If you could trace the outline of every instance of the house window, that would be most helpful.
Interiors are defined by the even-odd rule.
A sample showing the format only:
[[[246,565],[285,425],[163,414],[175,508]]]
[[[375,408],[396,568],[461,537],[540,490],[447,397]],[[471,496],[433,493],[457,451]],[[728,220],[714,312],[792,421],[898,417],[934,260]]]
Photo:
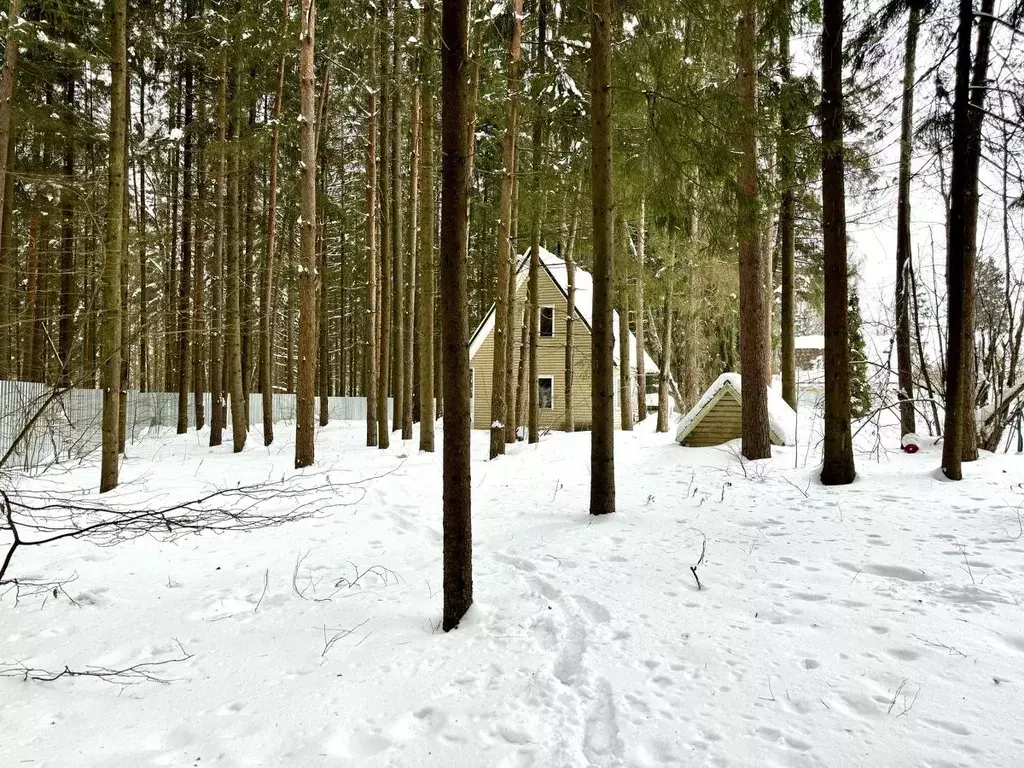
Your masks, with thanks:
[[[538,378],[539,399],[539,410],[553,410],[554,406],[554,376],[542,376]]]
[[[554,327],[554,306],[545,306],[540,308],[540,337],[545,338],[551,338],[555,336]]]

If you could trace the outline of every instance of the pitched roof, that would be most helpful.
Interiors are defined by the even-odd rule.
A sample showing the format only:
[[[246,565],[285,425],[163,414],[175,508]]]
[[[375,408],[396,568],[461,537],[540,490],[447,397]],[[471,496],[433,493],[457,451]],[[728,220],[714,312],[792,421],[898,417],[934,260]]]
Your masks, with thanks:
[[[592,330],[593,314],[593,280],[591,274],[577,266],[575,270],[575,305],[577,314],[590,331]],[[566,299],[568,299],[568,275],[566,262],[542,247],[539,250],[540,264]],[[493,304],[470,341],[469,353],[471,360],[493,330],[495,317],[495,309]],[[517,272],[516,287],[517,291],[527,279],[529,270],[529,250],[521,258]],[[614,309],[611,317],[614,336],[613,359],[617,366],[619,358],[618,314]],[[636,336],[630,331],[629,337],[630,368],[636,370]],[[659,370],[654,359],[644,350],[645,374],[657,374]]]
[[[677,427],[676,441],[682,443],[705,416],[723,396],[730,392],[735,396],[738,401],[742,402],[742,380],[740,374],[728,372],[722,374],[708,389],[693,408],[682,418]],[[783,445],[791,445],[795,443],[795,423],[796,415],[792,408],[786,403],[778,392],[769,387],[767,391],[768,402],[769,427],[774,442]]]

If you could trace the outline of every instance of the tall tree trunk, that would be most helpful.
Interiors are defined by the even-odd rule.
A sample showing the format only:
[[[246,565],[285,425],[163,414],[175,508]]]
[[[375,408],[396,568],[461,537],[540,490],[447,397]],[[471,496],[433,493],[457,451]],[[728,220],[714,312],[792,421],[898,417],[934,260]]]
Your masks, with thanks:
[[[122,208],[121,223],[122,227],[121,250],[121,310],[120,314],[121,362],[119,397],[118,453],[124,454],[126,450],[128,395],[130,368],[130,343],[127,308],[129,301],[128,291],[129,275],[128,263],[129,257],[129,223],[130,217],[128,184],[129,150],[130,104],[131,106],[130,77],[126,67],[125,86],[125,109],[123,115],[124,142],[123,147],[124,181],[122,192]],[[130,25],[126,21],[126,28]]]
[[[618,293],[618,310],[617,314],[618,328],[618,349],[619,363],[618,367],[619,379],[618,386],[619,392],[620,428],[624,431],[633,431],[633,416],[632,412],[633,400],[630,390],[632,375],[630,368],[629,313],[628,296],[625,279],[622,279]],[[624,233],[626,228],[624,223],[621,219],[619,223]]]
[[[15,143],[12,128],[13,98],[20,48],[16,32],[19,26],[22,0],[11,0],[8,12],[7,32],[3,67],[0,73],[0,171],[3,175],[4,183],[0,184],[0,233],[7,235],[3,238],[5,247],[0,248],[0,378],[14,378],[18,373],[12,365],[13,350],[17,347],[15,326],[11,323],[11,308],[14,303],[12,288],[15,271],[15,251],[10,247],[13,211],[14,178],[10,168],[13,164]]]
[[[181,246],[180,281],[178,299],[177,327],[178,333],[178,395],[177,434],[185,434],[188,428],[188,413],[190,360],[189,329],[191,324],[190,309],[192,254],[192,191],[193,135],[192,128],[194,95],[193,82],[193,65],[190,57],[186,54],[184,68],[184,140],[183,144]],[[184,1],[185,26],[190,26],[191,12],[189,0]]]
[[[35,362],[37,354],[35,350],[37,307],[40,301],[39,278],[40,271],[39,264],[39,204],[35,200],[29,213],[27,258],[24,318],[21,324],[25,330],[24,340],[22,344],[21,378],[26,381],[38,382]]]
[[[12,230],[14,183],[14,174],[7,171],[5,175],[3,204],[0,208],[2,219],[0,223],[0,378],[12,379],[17,377],[17,367],[12,353],[16,346],[16,324],[12,322],[12,315],[16,315],[17,298],[12,286],[15,270],[16,251],[12,244]],[[91,347],[83,342],[83,358],[86,349]],[[87,372],[86,367],[87,363],[83,362],[83,377]],[[86,287],[89,283],[88,269],[86,270]],[[86,330],[91,327],[87,321]],[[13,145],[13,136],[9,140]]]
[[[968,239],[971,204],[970,178],[971,118],[970,114],[971,38],[974,11],[972,0],[960,0],[953,116],[952,165],[950,183],[950,203],[948,219],[947,266],[947,315],[948,321],[947,346],[945,422],[942,461],[942,471],[949,480],[961,480],[964,437],[964,411],[968,407],[967,386],[964,375],[966,350],[965,337],[973,331],[967,328],[964,315],[967,301],[965,283],[972,250]]]
[[[758,109],[757,84],[757,48],[758,0],[744,0],[737,28],[737,49],[738,61],[737,88],[741,112],[745,116],[743,128],[737,134],[737,149],[739,154],[737,223],[739,231],[740,329],[740,364],[743,381],[742,392],[742,455],[749,460],[771,458],[767,396],[767,390],[770,383],[771,349],[765,292],[768,281],[768,269],[760,243],[761,225],[759,202],[757,113]]]
[[[435,116],[434,97],[435,80],[434,21],[435,11],[434,0],[425,0],[424,8],[422,132],[421,137],[421,209],[420,262],[421,266],[419,311],[420,315],[420,451],[434,452],[436,410],[434,402],[434,311],[436,271],[434,162],[433,152]]]
[[[963,289],[964,296],[963,311],[964,332],[962,362],[964,369],[962,376],[964,392],[962,461],[975,461],[978,457],[978,438],[975,412],[976,400],[975,329],[975,266],[977,258],[977,239],[979,196],[979,172],[982,150],[982,129],[987,88],[992,29],[994,21],[994,0],[982,0],[979,14],[977,47],[975,53],[970,91],[969,121],[970,125],[968,152],[969,162],[967,182],[968,206],[966,229],[967,258],[965,263]]]
[[[467,63],[468,0],[442,0],[442,157],[441,180],[442,187],[440,288],[445,299],[441,311],[444,352],[443,379],[445,404],[443,438],[443,569],[444,607],[442,627],[446,633],[457,626],[473,602],[470,453],[471,433],[469,356],[466,341],[468,336],[467,253],[466,231],[468,144],[465,127],[468,115],[467,86],[464,74]]]
[[[502,145],[502,171],[499,197],[497,257],[497,293],[495,305],[494,348],[492,364],[491,418],[489,455],[491,459],[505,453],[505,429],[507,384],[506,377],[507,364],[506,357],[509,313],[507,303],[515,300],[514,293],[510,293],[510,276],[515,270],[512,264],[514,258],[510,240],[512,213],[512,190],[515,171],[515,162],[520,78],[519,70],[523,11],[522,0],[513,0],[511,7],[512,27],[508,47],[508,60],[506,122]]]
[[[222,432],[225,425],[224,392],[222,384],[224,375],[224,247],[226,156],[227,118],[227,51],[223,50],[221,57],[218,97],[218,130],[214,172],[215,221],[211,278],[212,295],[211,302],[210,335],[211,340],[210,363],[211,415],[210,447],[216,447],[222,444]]]
[[[328,281],[326,209],[319,211],[320,219],[318,230],[317,247],[318,296],[317,305],[317,382],[320,426],[326,426],[329,422],[330,351],[329,346],[329,328],[327,308],[329,280]],[[326,173],[326,161],[321,158],[320,180],[322,200],[327,198],[325,187]]]
[[[111,85],[108,168],[105,249],[103,269],[103,304],[102,345],[103,379],[102,436],[100,493],[111,490],[118,485],[118,457],[120,422],[121,359],[121,278],[122,216],[126,169],[124,165],[125,137],[124,115],[126,108],[127,74],[127,0],[112,0],[110,5],[111,61],[110,71]]]
[[[539,359],[540,328],[539,287],[541,220],[544,196],[543,167],[543,146],[546,115],[542,90],[538,89],[535,97],[535,113],[532,138],[532,152],[533,188],[531,216],[531,250],[529,280],[530,306],[530,377],[529,444],[539,442]],[[546,66],[548,0],[538,0],[537,44],[535,62],[535,77],[543,83]]]
[[[75,299],[73,283],[74,260],[75,212],[74,200],[71,192],[75,171],[74,142],[66,141],[64,149],[63,166],[64,177],[60,197],[62,227],[61,234],[60,265],[60,299],[58,345],[58,353],[60,369],[59,384],[64,387],[71,386],[71,364],[72,326],[78,303]],[[75,115],[74,74],[68,73],[65,86],[65,103],[68,114]],[[3,296],[0,300],[7,300]]]
[[[380,169],[379,181],[380,191],[380,301],[378,305],[379,317],[379,386],[377,406],[378,428],[378,447],[386,450],[390,444],[390,426],[388,418],[388,400],[391,371],[392,315],[392,265],[393,249],[391,221],[392,213],[390,108],[392,99],[391,90],[389,16],[389,4],[386,0],[379,4],[382,29],[380,45],[380,108],[379,137]]]
[[[365,295],[366,313],[364,368],[364,387],[366,399],[366,446],[375,447],[378,442],[378,426],[379,352],[377,336],[378,315],[376,298],[378,285],[377,267],[379,262],[377,250],[377,167],[376,163],[377,113],[377,92],[371,88],[368,95],[367,142],[365,193],[366,209],[365,230],[367,282]],[[376,56],[377,44],[374,38],[369,47],[369,70],[371,79],[376,70]]]
[[[782,7],[784,17],[781,21],[780,34],[780,64],[783,94],[780,112],[779,159],[780,174],[780,184],[782,191],[779,220],[781,251],[781,332],[780,347],[782,390],[783,399],[795,410],[798,406],[797,399],[795,345],[796,311],[795,278],[795,235],[796,213],[795,164],[795,132],[798,126],[794,113],[790,44],[792,24],[792,0],[784,0]]]
[[[314,400],[317,340],[316,297],[316,175],[317,171],[314,48],[316,13],[315,0],[301,0],[301,25],[299,59],[300,133],[300,208],[299,287],[300,297],[298,390],[296,400],[296,422],[295,465],[296,469],[310,466],[314,459]]]
[[[240,67],[237,57],[228,71],[228,100],[229,118],[227,134],[227,148],[228,156],[225,228],[227,301],[226,318],[227,346],[226,377],[231,409],[233,449],[236,453],[242,451],[246,440],[248,403],[243,388],[241,337],[241,264],[239,220],[239,185],[241,144],[239,136],[241,116],[237,93],[237,83]]]
[[[394,403],[392,432],[401,429],[405,405],[405,349],[404,332],[406,284],[406,256],[403,241],[403,203],[401,163],[402,159],[402,136],[399,103],[403,95],[402,48],[400,40],[405,27],[399,14],[402,3],[396,0],[393,7],[394,22],[392,78],[391,118],[389,122],[391,160],[390,168],[391,176],[391,244],[393,268],[392,304],[393,308],[392,329],[393,358],[392,369]]]
[[[197,194],[196,205],[198,213],[196,218],[193,291],[192,362],[192,382],[196,429],[201,431],[205,427],[206,357],[207,342],[206,333],[205,291],[206,273],[206,220],[207,212],[206,185],[208,177],[207,160],[206,109],[205,97],[200,96],[198,106],[198,118],[200,126],[198,137],[198,159],[196,164],[197,182]]]
[[[515,416],[514,423],[517,433],[519,427],[525,425],[527,421],[526,411],[528,403],[528,390],[526,378],[528,371],[529,345],[529,300],[522,306],[520,315],[521,321],[520,325],[521,329],[519,347],[520,351],[515,394]]]
[[[575,428],[574,362],[575,350],[576,292],[576,269],[571,247],[567,244],[564,253],[567,276],[566,327],[564,363],[564,399],[566,412],[565,423],[565,432],[573,432]],[[574,209],[573,217],[577,215]]]
[[[179,189],[180,179],[180,147],[175,142],[168,154],[171,160],[169,173],[171,191],[168,206],[170,243],[169,260],[164,271],[163,300],[163,348],[164,356],[163,391],[172,392],[176,389],[177,354],[177,302],[178,234]],[[169,116],[171,130],[175,131],[180,128],[181,118],[181,106],[179,96],[181,89],[181,70],[176,73],[176,87],[171,93],[171,105]]]
[[[592,379],[591,389],[592,415],[590,513],[596,515],[615,512],[614,435],[614,382],[612,308],[614,229],[614,201],[612,164],[613,144],[611,75],[612,55],[613,0],[592,0],[590,89],[591,93],[591,158],[593,271]]]
[[[279,146],[281,106],[283,95],[286,61],[286,54],[282,53],[278,66],[273,115],[269,163],[268,207],[266,231],[266,250],[261,282],[260,355],[260,388],[262,400],[264,444],[271,445],[274,438],[273,387],[273,354],[271,333],[272,321],[276,305],[273,294],[276,240],[278,151]],[[284,0],[282,28],[287,31],[289,13],[289,1]]]
[[[848,284],[844,162],[842,65],[843,61],[843,0],[826,0],[823,7],[822,54],[822,183],[824,258],[825,348],[825,400],[822,483],[826,485],[842,485],[852,483],[855,477],[851,430],[851,369],[848,318]]]
[[[140,152],[136,162],[138,170],[138,222],[137,226],[139,257],[139,390],[144,392],[150,389],[150,368],[149,357],[150,353],[149,330],[150,326],[148,260],[148,254],[146,234],[146,225],[148,205],[146,185],[145,154]],[[139,80],[139,127],[138,140],[141,145],[146,133],[146,83],[145,70],[143,66]]]
[[[402,440],[412,440],[414,403],[414,372],[416,365],[414,354],[416,347],[415,329],[417,278],[417,264],[419,205],[419,155],[422,150],[420,143],[421,121],[421,73],[417,71],[416,82],[413,86],[410,133],[409,205],[407,246],[408,254],[404,334],[405,345],[404,358],[405,370],[403,376],[404,385],[402,423]],[[422,39],[422,24],[419,20],[416,25],[416,39]]]
[[[916,59],[918,34],[920,26],[920,9],[915,3],[911,3],[905,44],[899,167],[897,222],[896,278],[895,289],[896,342],[901,431],[901,435],[916,432],[916,415],[913,401],[914,393],[911,352],[910,306],[908,292],[909,284],[908,275],[911,250],[911,166]]]
[[[672,335],[673,323],[673,295],[674,279],[670,276],[666,282],[666,287],[663,304],[663,328],[662,349],[659,365],[658,411],[656,429],[658,433],[664,433],[668,431],[669,407],[670,396],[669,383],[671,376],[672,353],[673,343]]]
[[[646,418],[647,412],[646,398],[645,339],[645,323],[644,289],[646,246],[646,225],[645,202],[642,197],[640,204],[640,218],[638,223],[636,248],[637,252],[638,272],[636,283],[636,299],[635,316],[636,338],[636,373],[637,421],[641,422]]]
[[[510,235],[509,255],[510,263],[506,293],[508,297],[506,304],[507,308],[505,351],[505,444],[512,444],[516,442],[518,425],[517,396],[516,381],[513,376],[515,357],[515,335],[514,330],[517,326],[516,319],[524,317],[521,303],[517,301],[517,290],[519,259],[516,249],[516,234],[514,230]],[[516,214],[518,203],[518,176],[515,171],[518,166],[518,151],[516,157],[516,164],[513,170],[512,199],[513,225],[517,222]]]

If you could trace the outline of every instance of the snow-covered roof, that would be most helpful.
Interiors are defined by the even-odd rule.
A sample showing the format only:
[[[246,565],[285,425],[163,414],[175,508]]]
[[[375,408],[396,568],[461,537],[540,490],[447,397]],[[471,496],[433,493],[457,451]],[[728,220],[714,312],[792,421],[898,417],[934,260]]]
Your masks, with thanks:
[[[577,266],[575,270],[575,305],[578,316],[586,325],[588,330],[592,330],[593,320],[593,280],[591,274]],[[541,265],[564,296],[568,297],[568,273],[565,261],[542,247],[538,250]],[[493,330],[495,318],[494,305],[490,309],[471,339],[469,351],[471,360]],[[517,274],[517,292],[528,277],[529,269],[529,250],[521,258]],[[614,337],[613,360],[617,366],[619,362],[619,338],[618,313],[613,309],[612,316],[612,324]],[[630,332],[629,339],[630,369],[635,370],[637,361],[635,333]],[[655,374],[660,371],[657,365],[645,349],[644,358],[646,374]]]
[[[740,374],[728,372],[722,374],[708,389],[693,408],[682,418],[677,427],[676,440],[681,443],[687,438],[694,428],[722,397],[730,390],[734,393],[737,400],[742,402],[742,380]],[[776,390],[769,387],[767,391],[768,399],[769,428],[774,441],[783,445],[795,445],[795,426],[796,414]]]
[[[795,349],[824,350],[824,335],[806,335],[795,337],[794,344]]]

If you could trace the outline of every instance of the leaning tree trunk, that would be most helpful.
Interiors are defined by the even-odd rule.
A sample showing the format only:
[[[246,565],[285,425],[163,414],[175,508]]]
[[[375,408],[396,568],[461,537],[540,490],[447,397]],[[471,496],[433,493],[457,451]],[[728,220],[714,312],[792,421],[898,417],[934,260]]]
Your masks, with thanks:
[[[283,52],[278,66],[273,115],[273,123],[270,146],[266,238],[266,251],[261,280],[260,353],[260,388],[262,400],[264,444],[268,446],[272,444],[274,437],[273,386],[273,350],[271,328],[276,303],[272,291],[274,280],[276,237],[277,197],[277,173],[281,107],[285,76],[286,56]],[[283,0],[283,29],[286,33],[289,14],[289,1]]]
[[[783,95],[780,113],[779,159],[780,181],[782,192],[779,219],[779,232],[781,248],[781,289],[780,346],[782,390],[783,399],[795,410],[797,406],[795,344],[796,310],[795,281],[795,238],[796,200],[795,177],[795,132],[797,128],[791,91],[792,81],[790,48],[791,26],[791,0],[784,0],[782,7],[784,17],[781,21],[780,38],[780,61]]]
[[[497,272],[497,295],[495,304],[494,349],[492,364],[491,414],[489,455],[491,459],[505,453],[505,429],[507,384],[506,379],[507,364],[506,357],[509,313],[507,303],[514,300],[514,293],[510,293],[510,274],[515,271],[511,264],[514,258],[510,240],[512,216],[512,190],[514,177],[520,80],[519,71],[522,25],[522,0],[514,0],[511,6],[512,28],[508,52],[509,57],[507,83],[506,120],[502,146],[502,170],[498,213]]]
[[[825,0],[823,12],[822,53],[822,182],[824,261],[825,349],[825,400],[822,483],[826,485],[843,485],[853,482],[855,475],[851,430],[851,368],[848,321],[848,284],[843,133],[843,97],[842,76],[843,54],[843,0]]]
[[[590,88],[591,94],[591,173],[593,272],[592,371],[591,395],[592,405],[590,514],[600,515],[615,512],[614,431],[614,382],[612,308],[614,229],[614,204],[612,162],[612,95],[611,91],[613,0],[592,0]]]
[[[420,316],[420,379],[420,451],[434,452],[434,431],[436,415],[434,400],[434,312],[436,269],[435,236],[435,203],[433,151],[435,114],[434,101],[434,71],[435,63],[434,40],[434,0],[426,0],[424,7],[424,33],[423,86],[421,152],[421,215],[420,256],[421,272],[420,279],[421,291],[418,309]]]
[[[756,121],[758,110],[757,85],[757,0],[744,0],[737,28],[737,47],[738,63],[737,86],[740,110],[744,117],[743,124],[737,135],[737,149],[740,156],[738,176],[738,212],[739,260],[740,366],[743,379],[742,394],[742,455],[749,460],[771,458],[767,396],[770,381],[771,350],[765,294],[768,277],[766,260],[760,244],[761,232],[757,159],[758,155]]]
[[[104,313],[102,329],[103,393],[100,493],[111,490],[118,485],[118,458],[120,423],[121,354],[121,261],[123,228],[122,217],[126,170],[124,159],[126,137],[124,119],[127,91],[127,0],[112,0],[110,7],[111,53],[111,98],[110,102],[108,180],[103,275],[103,303]]]
[[[377,446],[378,420],[377,403],[379,382],[378,377],[379,353],[377,335],[378,316],[377,311],[378,263],[377,244],[377,171],[376,156],[377,118],[377,98],[375,90],[370,88],[368,98],[366,184],[365,197],[366,203],[365,232],[367,280],[365,297],[366,313],[364,376],[367,415],[366,432],[366,445],[372,447]],[[372,76],[376,69],[376,40],[371,40],[369,50],[369,70]]]
[[[316,14],[315,0],[302,0],[299,60],[300,132],[300,177],[299,190],[300,202],[299,291],[300,317],[299,321],[298,386],[296,401],[296,427],[295,468],[309,467],[314,461],[314,398],[317,351],[316,287],[316,151],[314,41]]]
[[[239,67],[236,60],[228,71],[228,94],[229,116],[227,136],[228,143],[227,196],[226,200],[225,233],[227,259],[226,272],[227,294],[226,325],[227,337],[226,388],[229,393],[232,423],[233,451],[237,453],[245,447],[247,426],[247,404],[243,389],[240,299],[241,287],[239,229],[238,225],[239,177],[241,146],[236,134],[240,121],[240,114],[237,98],[237,79]]]
[[[964,437],[964,410],[968,407],[967,386],[964,375],[965,338],[968,333],[965,320],[966,285],[971,246],[968,239],[971,205],[970,176],[971,120],[970,113],[971,37],[974,12],[972,0],[960,0],[953,113],[952,165],[950,183],[950,205],[948,221],[947,260],[947,314],[948,318],[945,419],[942,464],[942,471],[949,480],[961,480]]]
[[[644,300],[644,265],[646,253],[646,232],[645,201],[641,198],[640,209],[640,217],[637,230],[637,251],[638,273],[636,284],[636,299],[635,316],[636,338],[635,342],[636,356],[636,374],[637,422],[644,421],[647,412],[646,397],[645,338],[644,317],[645,313]]]
[[[443,0],[442,27],[442,157],[441,180],[442,187],[440,288],[445,300],[442,306],[442,333],[444,346],[443,513],[443,577],[444,607],[442,627],[446,633],[457,626],[473,602],[470,453],[471,433],[469,357],[466,341],[468,332],[467,257],[467,169],[469,161],[468,138],[465,128],[468,115],[467,85],[464,75],[467,63],[468,0]]]

